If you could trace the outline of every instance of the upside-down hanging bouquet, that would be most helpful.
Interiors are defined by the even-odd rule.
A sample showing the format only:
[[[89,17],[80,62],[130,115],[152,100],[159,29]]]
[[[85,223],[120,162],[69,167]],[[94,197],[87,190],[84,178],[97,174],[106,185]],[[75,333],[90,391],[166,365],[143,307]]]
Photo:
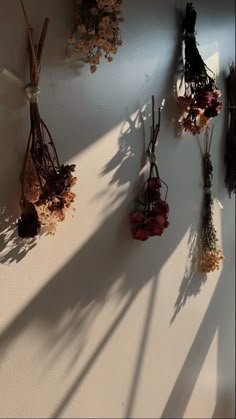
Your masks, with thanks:
[[[104,55],[108,62],[113,62],[113,54],[116,54],[118,47],[122,45],[120,27],[120,23],[124,21],[122,14],[122,0],[76,0],[76,7],[75,24],[70,37],[68,40],[66,54],[69,58],[75,52],[79,52],[85,55],[85,59],[90,65],[91,74],[95,72],[102,56]]]
[[[151,138],[147,152],[150,166],[148,178],[141,189],[135,201],[135,209],[130,213],[129,218],[130,219],[132,235],[134,239],[144,241],[153,236],[161,236],[169,224],[168,218],[169,208],[168,204],[166,201],[167,191],[164,201],[161,197],[161,192],[162,184],[164,184],[168,190],[166,183],[160,178],[157,165],[155,150],[158,135],[160,128],[160,118],[161,112],[159,107],[159,119],[157,124],[155,124],[154,113],[154,96],[152,96],[152,117]]]
[[[51,135],[45,123],[40,116],[38,105],[38,98],[40,91],[39,84],[39,80],[41,65],[41,58],[48,26],[49,20],[45,19],[39,42],[36,46],[33,36],[33,32],[28,19],[24,5],[23,0],[20,0],[27,26],[29,48],[30,68],[30,84],[26,87],[25,92],[30,104],[30,131],[20,179],[21,183],[21,194],[20,205],[22,214],[18,222],[18,235],[23,238],[28,238],[36,236],[40,231],[41,226],[46,226],[50,232],[53,232],[58,221],[64,221],[66,211],[74,200],[75,195],[71,190],[77,180],[72,174],[76,165],[60,165],[55,146]]]
[[[228,76],[226,80],[227,86],[228,107],[229,117],[229,125],[226,139],[225,150],[225,166],[226,168],[225,183],[230,197],[232,193],[236,193],[236,64],[234,63],[230,65],[230,71]]]
[[[177,100],[182,115],[180,122],[184,130],[190,132],[194,135],[199,134],[207,126],[210,119],[218,115],[222,106],[220,99],[221,93],[219,89],[217,88],[214,74],[209,69],[204,62],[198,50],[195,33],[195,27],[197,14],[191,2],[186,4],[186,14],[183,23],[183,37],[185,45],[184,77],[185,85],[185,92],[183,96],[179,96]]]
[[[200,271],[207,273],[215,271],[217,269],[219,269],[220,263],[224,257],[222,248],[219,247],[217,243],[218,241],[214,225],[213,216],[213,202],[211,188],[212,188],[213,168],[211,160],[210,151],[213,132],[211,132],[211,136],[209,138],[209,128],[206,128],[203,148],[201,151],[202,157],[204,188],[203,207],[202,222],[202,226],[200,235],[199,264]]]

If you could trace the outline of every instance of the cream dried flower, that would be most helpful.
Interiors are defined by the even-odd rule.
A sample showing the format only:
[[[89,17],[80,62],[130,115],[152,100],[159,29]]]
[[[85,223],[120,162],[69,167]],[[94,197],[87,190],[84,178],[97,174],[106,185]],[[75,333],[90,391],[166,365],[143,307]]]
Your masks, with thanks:
[[[69,58],[73,52],[79,51],[87,56],[86,62],[90,63],[90,69],[91,73],[95,72],[100,61],[95,60],[94,57],[98,57],[100,58],[104,55],[108,62],[114,61],[110,54],[116,54],[118,47],[122,45],[122,41],[120,37],[120,23],[124,21],[121,11],[122,7],[122,0],[77,0],[77,6],[75,28],[68,40],[66,53]]]

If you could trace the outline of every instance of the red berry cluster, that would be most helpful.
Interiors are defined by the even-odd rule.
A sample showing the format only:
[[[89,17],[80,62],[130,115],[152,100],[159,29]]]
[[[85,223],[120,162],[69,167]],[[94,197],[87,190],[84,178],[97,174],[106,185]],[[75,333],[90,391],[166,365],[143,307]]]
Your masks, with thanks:
[[[144,241],[153,236],[161,236],[166,228],[168,227],[169,223],[168,219],[169,207],[166,201],[162,200],[160,192],[161,182],[159,178],[155,177],[148,179],[143,188],[136,202],[136,209],[130,215],[130,219],[131,225],[132,235],[134,239]]]

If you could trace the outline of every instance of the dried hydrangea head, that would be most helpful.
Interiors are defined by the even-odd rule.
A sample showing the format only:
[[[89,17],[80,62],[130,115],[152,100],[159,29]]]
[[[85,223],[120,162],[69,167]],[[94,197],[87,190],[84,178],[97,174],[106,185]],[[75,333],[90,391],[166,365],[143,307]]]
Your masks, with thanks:
[[[122,14],[122,0],[77,0],[77,10],[75,20],[75,26],[70,37],[68,39],[66,54],[70,58],[74,52],[81,52],[86,57],[86,61],[90,64],[90,68],[91,74],[95,72],[102,56],[106,58],[108,62],[112,62],[113,60],[112,54],[116,54],[118,49],[122,44],[120,28],[120,23],[124,21]]]

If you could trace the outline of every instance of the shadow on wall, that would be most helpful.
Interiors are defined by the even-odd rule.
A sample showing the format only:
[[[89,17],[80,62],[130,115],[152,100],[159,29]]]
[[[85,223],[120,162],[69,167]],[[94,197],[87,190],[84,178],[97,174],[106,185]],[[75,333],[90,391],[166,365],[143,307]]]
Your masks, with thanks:
[[[212,417],[213,419],[220,418],[235,418],[235,403],[234,399],[235,389],[235,382],[232,382],[232,368],[234,371],[235,361],[235,349],[232,336],[235,332],[235,313],[232,309],[235,303],[235,283],[232,262],[235,256],[233,246],[232,247],[231,254],[227,254],[220,277],[210,301],[206,312],[183,365],[160,418],[168,418],[173,417],[173,411],[176,418],[183,418],[187,407],[214,337],[216,333],[218,334],[217,371],[217,386],[216,405]],[[228,244],[228,239],[231,234],[231,224],[227,217],[222,220],[222,243],[223,247]],[[221,303],[227,301],[227,305]],[[210,274],[208,280],[210,280]]]
[[[181,309],[186,303],[188,298],[195,297],[200,293],[202,287],[207,279],[207,275],[203,273],[198,271],[198,252],[200,239],[199,234],[201,227],[201,217],[199,213],[199,223],[193,223],[191,226],[189,235],[188,244],[189,253],[185,269],[184,277],[183,278],[179,289],[179,293],[175,303],[174,311],[173,315],[171,319],[171,324],[173,323],[176,317]]]
[[[176,179],[176,187],[179,191],[178,196],[180,204],[174,211],[169,228],[161,238],[151,239],[147,243],[134,242],[129,232],[128,213],[132,209],[133,189],[134,178],[138,177],[138,166],[132,183],[127,176],[130,158],[132,166],[136,160],[142,161],[142,152],[138,155],[137,140],[143,145],[143,129],[135,122],[128,119],[127,123],[129,127],[123,134],[119,141],[121,147],[120,154],[104,168],[104,173],[116,167],[113,181],[120,185],[129,184],[128,196],[125,192],[118,198],[123,200],[121,205],[112,214],[108,215],[95,234],[87,241],[73,258],[51,280],[8,326],[0,337],[0,351],[2,356],[21,334],[35,325],[40,325],[48,336],[47,343],[41,349],[49,355],[49,365],[53,364],[69,345],[77,347],[73,359],[67,360],[69,369],[80,355],[81,349],[86,341],[89,327],[115,284],[116,286],[117,299],[125,299],[124,305],[111,326],[102,338],[95,351],[54,413],[53,417],[60,415],[76,392],[125,315],[140,291],[149,281],[153,281],[152,293],[150,297],[150,305],[147,311],[144,334],[137,360],[137,368],[134,374],[129,405],[129,411],[131,412],[135,397],[140,368],[145,350],[158,280],[160,270],[188,229],[192,218],[192,208],[185,205],[184,199],[186,192],[181,186],[184,181],[184,173],[180,172]],[[165,137],[165,142],[161,141],[162,133],[161,127],[160,136],[160,162],[170,160],[170,164],[180,166],[182,157],[171,156],[170,151],[173,145],[171,135]],[[166,172],[163,166],[161,173],[165,178]],[[62,326],[61,322],[66,313],[67,317]],[[140,265],[140,260],[145,260],[145,264]],[[120,263],[114,263],[114,256]],[[184,211],[186,217],[181,217]],[[149,129],[150,122],[146,121]],[[155,247],[158,246],[158,254]],[[134,151],[130,152],[129,147]]]
[[[76,347],[73,358],[68,361],[68,370],[80,355],[81,349],[86,341],[90,325],[99,310],[109,296],[111,290],[116,284],[117,299],[125,299],[125,303],[110,327],[101,339],[98,345],[71,387],[56,408],[52,417],[59,417],[77,391],[129,309],[140,291],[150,281],[154,281],[151,289],[150,302],[146,315],[145,326],[129,395],[127,413],[132,413],[151,319],[158,282],[158,276],[163,266],[181,240],[191,224],[193,217],[193,208],[186,204],[187,194],[183,187],[186,182],[185,173],[180,168],[184,157],[177,154],[172,139],[172,126],[168,128],[173,104],[172,94],[167,99],[164,114],[163,125],[166,129],[165,143],[162,139],[162,128],[161,126],[159,150],[160,156],[160,173],[167,182],[171,186],[165,166],[162,162],[168,162],[166,166],[176,167],[175,184],[176,193],[170,188],[170,204],[178,201],[178,206],[170,214],[170,226],[161,238],[155,238],[145,243],[134,242],[130,235],[127,215],[132,208],[133,188],[134,179],[131,181],[128,175],[129,165],[140,154],[140,147],[137,143],[138,136],[142,137],[132,121],[128,118],[127,122],[130,128],[119,141],[120,151],[104,169],[103,175],[116,168],[113,181],[119,185],[129,184],[129,192],[118,195],[123,202],[113,213],[109,214],[93,236],[82,246],[74,257],[45,286],[7,327],[0,337],[0,352],[2,356],[27,329],[39,325],[43,328],[48,337],[47,343],[40,349],[48,354],[51,364],[57,360],[68,346]],[[217,287],[208,310],[178,379],[163,413],[163,418],[173,411],[181,416],[185,409],[200,370],[214,332],[221,323],[227,325],[226,318],[228,314],[218,310],[223,292],[232,297],[232,290],[222,286],[223,276]],[[137,110],[137,103],[124,103],[120,97],[120,87],[115,87],[118,98],[111,116],[106,107],[102,109],[102,120],[97,131],[96,119],[101,117],[98,111],[94,124],[90,124],[89,140],[83,143],[73,142],[69,152],[64,150],[64,157],[68,158],[80,152],[84,147],[94,143],[102,133],[101,128],[106,132],[118,123],[122,114],[121,110],[127,105],[131,114]],[[158,71],[156,71],[147,90],[156,94],[156,86],[160,86],[160,77]],[[173,73],[156,103],[162,99],[173,83]],[[103,92],[104,102],[109,104],[109,85]],[[86,101],[81,121],[91,107],[91,103]],[[219,353],[219,364],[226,362],[222,349]],[[55,2],[45,2],[45,8],[55,7]],[[191,376],[190,384],[185,380],[187,371]],[[186,170],[191,170],[191,162],[186,161]],[[14,175],[14,179],[18,179],[19,167]],[[61,326],[61,321],[69,312],[66,320]],[[114,256],[120,261],[114,264]],[[140,264],[140,260],[145,260],[145,264]],[[227,333],[223,327],[222,334]],[[229,309],[221,306],[221,310]],[[203,347],[199,353],[199,345]],[[192,366],[195,361],[195,370]],[[13,131],[10,136],[14,136]]]
[[[141,290],[149,281],[153,281],[150,297],[150,304],[147,311],[143,337],[137,359],[137,365],[132,382],[128,410],[131,414],[134,403],[149,331],[151,315],[153,310],[158,281],[159,272],[186,232],[194,215],[191,206],[185,206],[186,191],[181,186],[185,179],[184,173],[180,172],[176,178],[176,183],[175,187],[178,191],[179,206],[170,214],[171,224],[161,238],[154,239],[144,243],[134,242],[131,237],[129,229],[128,216],[132,203],[133,188],[128,190],[128,196],[124,191],[122,204],[106,218],[97,231],[82,247],[74,257],[50,281],[13,321],[9,325],[0,337],[0,351],[2,356],[29,327],[34,329],[34,325],[41,326],[48,337],[47,343],[40,349],[49,356],[49,365],[53,365],[69,346],[77,348],[72,358],[68,361],[68,370],[72,366],[79,356],[86,341],[90,325],[98,312],[108,297],[115,284],[116,286],[116,299],[125,300],[123,307],[110,327],[101,339],[99,344],[71,387],[51,417],[59,417],[77,391],[114,332],[117,328]],[[162,131],[160,131],[161,160],[166,161],[168,155],[172,165],[180,166],[182,159],[181,155],[170,157],[169,152],[172,147],[172,141],[171,136],[165,138],[165,144],[161,146]],[[127,173],[127,166],[122,163],[126,160],[121,152],[121,162],[116,161],[116,171],[114,177],[114,181],[122,185],[128,182]],[[138,138],[143,142],[142,133],[132,122],[129,132],[124,134],[126,139],[133,145]],[[123,148],[124,141],[121,137],[120,142]],[[119,264],[114,262],[114,257],[119,260]],[[140,260],[145,260],[145,264],[140,264]],[[162,168],[163,178],[166,171]]]
[[[157,255],[154,240],[149,243],[135,243],[130,236],[129,227],[127,220],[127,209],[124,205],[110,215],[93,236],[65,266],[42,290],[10,324],[2,334],[0,338],[0,350],[1,356],[9,349],[16,339],[28,329],[40,326],[48,336],[48,342],[42,350],[50,354],[50,365],[52,365],[68,346],[73,345],[78,346],[78,353],[75,352],[73,360],[68,361],[68,367],[76,360],[86,339],[90,324],[108,297],[111,289],[116,282],[117,288],[117,299],[122,300],[126,295],[127,301],[114,322],[105,335],[66,396],[52,417],[58,417],[64,409],[71,398],[75,393],[112,335],[125,315],[138,294],[147,282],[157,277],[163,265],[178,243],[187,226],[180,225],[172,240],[167,240],[171,230],[161,237],[162,245]],[[62,327],[60,323],[66,313],[70,313]],[[184,219],[188,225],[191,215],[191,210]],[[119,260],[119,264],[114,264],[114,254]],[[114,222],[114,217],[120,220],[120,225]],[[139,260],[145,260],[145,264],[140,265]]]

